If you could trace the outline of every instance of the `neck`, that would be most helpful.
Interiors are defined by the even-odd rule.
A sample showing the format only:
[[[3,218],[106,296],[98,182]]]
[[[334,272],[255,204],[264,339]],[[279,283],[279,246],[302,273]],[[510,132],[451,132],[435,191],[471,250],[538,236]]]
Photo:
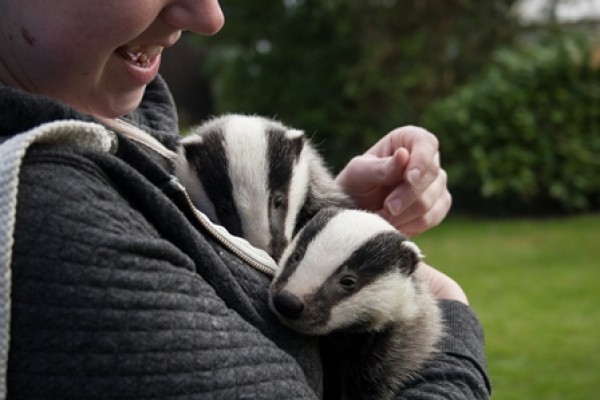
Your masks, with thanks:
[[[113,119],[100,117],[96,117],[97,119],[108,127],[122,134],[128,138],[146,147],[170,161],[174,160],[178,157],[177,153],[167,148],[151,135],[139,128],[120,119]]]

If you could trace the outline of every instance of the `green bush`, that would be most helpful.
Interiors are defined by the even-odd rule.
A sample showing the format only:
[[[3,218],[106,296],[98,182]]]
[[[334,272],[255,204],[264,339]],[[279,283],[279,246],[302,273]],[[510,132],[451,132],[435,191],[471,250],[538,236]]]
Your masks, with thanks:
[[[444,164],[449,176],[449,184],[454,196],[456,209],[495,214],[571,212],[600,209],[600,67],[591,57],[592,44],[581,39],[566,38],[548,43],[524,46],[518,49],[500,51],[488,71],[447,98],[434,104],[423,117],[422,124],[436,133],[440,139]]]
[[[288,0],[263,3],[243,0],[231,0],[223,3],[227,22],[222,32],[213,38],[197,40],[209,49],[209,60],[204,66],[204,73],[210,79],[215,99],[215,113],[234,112],[254,113],[277,117],[290,125],[303,129],[316,140],[330,165],[337,169],[345,164],[350,157],[364,151],[388,131],[400,125],[413,124],[431,101],[451,93],[475,71],[481,71],[488,63],[493,49],[512,40],[515,30],[510,7],[516,0],[497,0],[489,1],[469,0],[457,2],[422,0],[416,2],[371,0]]]

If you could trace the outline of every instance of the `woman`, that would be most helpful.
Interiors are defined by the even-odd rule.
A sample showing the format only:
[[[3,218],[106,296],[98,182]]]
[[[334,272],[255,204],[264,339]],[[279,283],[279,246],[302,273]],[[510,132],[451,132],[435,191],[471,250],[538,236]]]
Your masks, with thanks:
[[[20,168],[11,264],[10,333],[5,389],[8,398],[187,398],[260,399],[319,398],[323,389],[323,370],[317,341],[283,329],[270,312],[265,301],[269,278],[224,249],[198,221],[152,148],[154,144],[174,151],[178,136],[176,114],[168,89],[158,75],[162,50],[175,44],[184,29],[211,36],[222,28],[223,16],[217,0],[59,0],[0,0],[0,140],[6,144],[39,126],[56,120],[73,130],[81,121],[93,131],[99,122],[117,132],[117,145],[108,151],[68,145],[37,145],[30,148]],[[400,229],[414,235],[440,222],[451,206],[444,172],[439,166],[436,137],[419,128],[407,127],[392,131],[364,155],[353,159],[337,178],[362,207],[379,211]],[[422,265],[445,314],[447,335],[440,346],[441,353],[413,383],[399,394],[400,398],[433,398],[440,393],[452,398],[485,398],[489,395],[480,326],[458,284],[429,266]]]

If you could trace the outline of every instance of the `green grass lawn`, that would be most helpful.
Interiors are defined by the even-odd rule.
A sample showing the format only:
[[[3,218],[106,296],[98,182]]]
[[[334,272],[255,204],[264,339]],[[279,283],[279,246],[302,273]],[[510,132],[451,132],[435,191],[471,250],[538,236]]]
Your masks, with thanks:
[[[489,370],[493,386],[493,398],[499,400],[528,399],[585,400],[600,399],[600,214],[576,217],[551,219],[479,220],[450,218],[440,226],[414,239],[426,254],[426,261],[444,271],[461,283],[484,326]]]

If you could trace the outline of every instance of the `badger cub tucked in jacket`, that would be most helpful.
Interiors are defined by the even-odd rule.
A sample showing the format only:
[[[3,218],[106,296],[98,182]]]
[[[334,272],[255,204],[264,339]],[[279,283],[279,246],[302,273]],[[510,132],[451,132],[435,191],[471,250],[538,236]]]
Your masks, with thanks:
[[[280,265],[269,291],[270,306],[282,323],[295,330],[310,335],[342,334],[344,344],[352,347],[345,351],[341,396],[351,399],[389,399],[404,381],[417,375],[419,369],[432,354],[441,333],[440,312],[433,298],[415,270],[421,257],[419,249],[385,220],[375,214],[351,209],[353,204],[337,184],[320,156],[301,131],[289,128],[276,121],[259,116],[225,115],[203,124],[182,141],[182,154],[177,164],[177,175],[188,191],[195,205],[213,221],[269,253]]]
[[[192,134],[182,140],[183,152],[176,169],[178,177],[188,191],[195,205],[214,222],[224,226],[230,233],[247,239],[251,244],[268,252],[277,261],[294,233],[319,210],[327,206],[351,207],[352,203],[349,198],[338,186],[322,160],[302,131],[289,128],[274,120],[255,116],[226,115],[212,120],[195,129]]]

